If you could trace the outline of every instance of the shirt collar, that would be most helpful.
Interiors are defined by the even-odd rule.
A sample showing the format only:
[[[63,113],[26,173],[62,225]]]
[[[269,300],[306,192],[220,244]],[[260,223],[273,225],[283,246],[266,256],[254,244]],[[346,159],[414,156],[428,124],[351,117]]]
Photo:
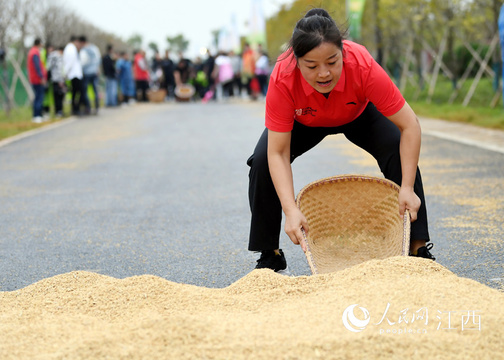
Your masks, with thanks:
[[[298,67],[296,65],[296,70],[298,73],[301,79],[301,83],[306,96],[308,96],[312,94],[312,93],[316,91],[304,78],[301,73]],[[331,92],[333,91],[342,92],[344,91],[345,87],[345,83],[346,79],[345,75],[345,71],[344,62],[343,64],[342,71],[339,79],[336,85]]]

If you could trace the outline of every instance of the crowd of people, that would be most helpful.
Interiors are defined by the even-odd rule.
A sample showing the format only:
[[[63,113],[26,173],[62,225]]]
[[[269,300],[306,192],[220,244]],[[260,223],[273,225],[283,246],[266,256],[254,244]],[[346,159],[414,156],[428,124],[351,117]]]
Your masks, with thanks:
[[[63,117],[63,106],[66,93],[71,92],[71,110],[73,115],[88,115],[92,113],[96,114],[100,105],[98,86],[101,64],[102,60],[100,51],[97,46],[89,42],[85,36],[72,36],[67,46],[55,47],[49,44],[44,48],[40,39],[35,39],[34,44],[28,53],[27,66],[29,80],[33,87],[34,94],[33,109],[33,122],[39,123],[48,120],[50,103],[54,104],[55,117]]]
[[[34,91],[33,112],[33,122],[40,123],[49,120],[49,103],[53,104],[55,117],[63,117],[63,105],[67,93],[71,104],[71,114],[79,116],[97,114],[100,106],[100,79],[104,78],[105,88],[105,106],[112,107],[128,104],[136,101],[149,102],[149,92],[161,94],[162,101],[204,101],[219,100],[235,97],[246,97],[257,99],[266,95],[270,71],[269,58],[260,44],[255,51],[247,42],[242,53],[220,51],[214,56],[208,50],[205,56],[190,60],[181,53],[173,61],[170,51],[166,51],[163,58],[157,51],[149,62],[144,50],[134,51],[131,56],[127,51],[117,52],[112,45],[108,45],[103,56],[97,46],[92,43],[84,36],[71,36],[69,43],[64,46],[55,47],[51,45],[43,46],[41,40],[37,38],[29,52],[27,62],[28,77]]]
[[[260,44],[255,52],[246,42],[242,53],[238,54],[233,51],[220,51],[214,56],[208,50],[205,58],[198,57],[193,60],[185,58],[183,54],[179,52],[177,61],[171,59],[170,52],[166,51],[163,58],[159,53],[155,54],[150,65],[151,75],[150,86],[165,91],[167,99],[183,100],[184,94],[176,90],[186,87],[193,89],[186,93],[193,99],[205,101],[235,97],[247,96],[253,99],[266,95],[268,81],[270,73],[269,58]]]

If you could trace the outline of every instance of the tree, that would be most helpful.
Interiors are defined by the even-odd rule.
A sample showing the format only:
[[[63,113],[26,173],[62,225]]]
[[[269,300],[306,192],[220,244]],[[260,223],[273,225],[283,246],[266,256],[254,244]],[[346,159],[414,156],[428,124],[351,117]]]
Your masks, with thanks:
[[[159,48],[157,44],[158,43],[152,42],[151,41],[148,45],[148,48],[152,50],[154,53],[158,53],[159,52]]]
[[[383,45],[381,25],[381,20],[378,16],[380,4],[379,5],[379,0],[373,0],[373,8],[375,36],[376,56],[376,60],[378,64],[382,65],[383,59]]]
[[[181,53],[185,52],[189,46],[189,40],[185,39],[183,34],[179,34],[173,37],[167,37],[168,47],[170,51]]]
[[[285,49],[285,47],[291,36],[297,21],[310,9],[316,7],[324,7],[339,24],[343,24],[342,29],[344,29],[346,24],[345,7],[345,0],[337,0],[322,2],[319,0],[296,0],[289,5],[282,5],[278,12],[266,21],[267,50],[272,59],[278,57]]]
[[[16,17],[15,24],[18,35],[17,40],[17,56],[18,62],[21,62],[27,51],[25,47],[25,41],[28,35],[35,33],[37,19],[35,15],[39,13],[44,3],[37,0],[13,0],[16,11]]]
[[[503,4],[503,0],[472,0],[470,7],[470,14],[469,18],[473,19],[474,23],[471,24],[471,28],[475,30],[481,29],[479,35],[482,35],[489,39],[498,32],[498,20],[501,7]],[[500,74],[501,55],[499,51],[495,51],[493,54],[492,59],[493,70],[498,74]],[[497,90],[500,76],[495,76],[494,81],[494,89]]]
[[[75,15],[69,10],[61,4],[54,1],[49,1],[44,8],[41,9],[37,31],[40,37],[44,39],[46,44],[50,44],[54,46],[62,46],[68,42],[71,35],[76,35],[70,32],[73,24],[76,20]]]
[[[6,49],[10,43],[12,36],[12,31],[15,26],[15,22],[17,15],[17,10],[15,5],[13,1],[4,0],[0,0],[0,48]]]
[[[143,38],[141,34],[135,33],[126,41],[129,46],[136,50],[137,50],[141,49],[143,41]]]

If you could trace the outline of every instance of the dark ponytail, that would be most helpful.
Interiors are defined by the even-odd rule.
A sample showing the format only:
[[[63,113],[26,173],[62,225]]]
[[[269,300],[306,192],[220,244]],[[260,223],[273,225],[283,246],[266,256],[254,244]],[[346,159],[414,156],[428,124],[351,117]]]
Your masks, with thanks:
[[[298,21],[295,27],[291,38],[289,42],[289,47],[294,54],[296,58],[300,58],[324,42],[335,44],[339,48],[343,51],[343,43],[344,33],[341,32],[335,22],[326,10],[319,8],[315,8],[308,11],[304,17]]]

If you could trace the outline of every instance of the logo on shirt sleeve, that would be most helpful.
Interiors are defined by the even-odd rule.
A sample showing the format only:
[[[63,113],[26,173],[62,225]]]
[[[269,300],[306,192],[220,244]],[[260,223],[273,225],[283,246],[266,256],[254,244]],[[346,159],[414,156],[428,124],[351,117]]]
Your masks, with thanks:
[[[315,114],[313,113],[317,112],[317,110],[310,107],[305,108],[297,109],[296,108],[295,113],[297,116],[308,115],[315,116]]]

